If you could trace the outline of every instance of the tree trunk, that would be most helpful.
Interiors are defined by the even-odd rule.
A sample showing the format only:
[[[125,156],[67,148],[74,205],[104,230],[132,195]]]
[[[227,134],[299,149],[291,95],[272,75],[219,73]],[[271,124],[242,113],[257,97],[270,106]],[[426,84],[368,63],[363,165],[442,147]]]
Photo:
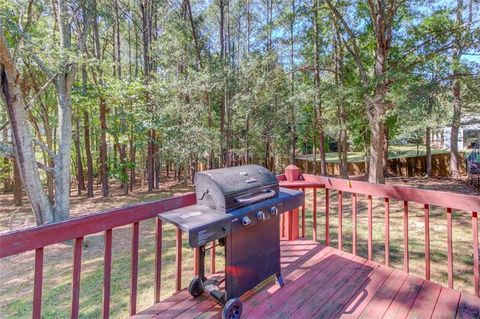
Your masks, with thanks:
[[[295,114],[296,112],[295,107],[295,103],[293,97],[295,93],[295,74],[294,53],[295,55],[294,46],[294,30],[296,9],[295,6],[295,0],[292,0],[291,3],[292,16],[290,22],[290,68],[291,68],[290,72],[291,90],[290,115],[290,136],[291,149],[290,156],[290,164],[295,164],[296,152],[296,119]]]
[[[22,206],[23,204],[23,190],[21,176],[17,163],[14,160],[14,166],[13,164],[14,172],[14,185],[13,183],[14,189],[14,193],[13,191],[14,197],[14,206]]]
[[[225,144],[226,139],[225,134],[225,111],[226,105],[225,101],[226,97],[226,82],[224,88],[224,89],[220,98],[220,124],[221,146],[221,166],[225,166],[226,155]],[[224,0],[219,0],[220,18],[220,26],[219,30],[220,44],[220,52],[221,60],[224,61],[225,59],[225,51],[226,53],[225,44],[225,5]]]
[[[11,176],[11,165],[12,161],[14,166],[15,165],[15,161],[8,158],[9,157],[4,157],[3,161],[1,177],[3,181],[3,192],[7,193],[12,191],[13,189],[12,181]],[[6,127],[3,131],[3,136],[2,140],[7,142],[8,138],[8,130]]]
[[[384,141],[383,160],[383,172],[384,176],[388,176],[388,162],[389,142],[389,129],[385,123],[384,128]]]
[[[460,160],[458,146],[458,138],[462,113],[461,106],[461,97],[460,68],[461,64],[460,60],[465,47],[462,41],[461,35],[456,34],[455,37],[454,47],[452,60],[453,78],[452,88],[453,102],[452,100],[453,112],[450,142],[450,161],[451,177],[455,179],[460,178],[459,166]],[[456,24],[458,28],[464,28],[463,13],[463,7],[464,5],[463,0],[457,0],[456,8],[455,12],[456,16]],[[469,18],[471,24],[471,15]]]
[[[109,197],[109,177],[108,166],[107,147],[106,134],[107,130],[106,115],[106,103],[104,98],[100,96],[100,150],[99,154],[100,164],[100,175],[102,187],[102,197]]]
[[[461,97],[460,80],[456,77],[453,82],[453,114],[451,131],[450,142],[450,161],[451,177],[456,179],[460,178],[459,167],[460,159],[458,151],[458,140],[460,124],[461,116]]]
[[[60,221],[68,219],[70,206],[69,200],[70,194],[70,169],[72,136],[71,99],[70,92],[71,84],[66,81],[64,76],[59,76],[57,81],[58,109],[58,151],[56,155],[54,172],[55,182],[55,196],[54,217],[55,221]]]
[[[135,182],[136,177],[135,174],[135,148],[133,133],[133,129],[132,132],[132,134],[130,139],[129,141],[130,161],[131,168],[130,169],[130,176],[129,180],[130,188],[130,192],[133,192],[133,189]]]
[[[0,24],[0,69],[2,96],[5,103],[12,132],[15,156],[23,184],[27,192],[28,197],[36,218],[37,225],[53,222],[53,210],[43,189],[35,158],[31,130],[26,118],[25,105],[20,86],[20,78],[13,60],[8,49],[6,40],[3,33],[3,26]]]
[[[370,135],[370,145],[368,175],[368,181],[371,183],[379,183],[383,184],[385,181],[383,173],[384,140],[384,125],[382,117],[380,108],[382,107],[379,100],[378,95],[375,100],[370,102],[374,104],[368,107],[369,111]]]
[[[78,113],[75,120],[76,124],[75,145],[76,158],[77,170],[77,195],[81,195],[82,191],[86,189],[85,184],[84,177],[84,173],[82,159],[82,155],[80,141],[80,126]]]
[[[338,149],[339,168],[340,178],[348,178],[348,150],[347,121],[347,114],[345,108],[345,102],[342,95],[343,94],[344,80],[344,51],[341,36],[339,30],[334,23],[335,31],[335,78],[336,84],[339,89],[339,95],[337,102],[338,105],[337,110],[337,114],[339,122]],[[316,68],[319,68],[318,63]]]
[[[428,127],[426,129],[426,172],[429,177],[432,175],[432,162],[431,143],[431,129],[432,128]]]
[[[92,198],[94,197],[94,192],[93,188],[94,186],[93,163],[91,151],[90,132],[90,126],[89,115],[87,111],[84,111],[84,140],[86,157],[87,171],[87,197]]]
[[[320,85],[320,79],[319,44],[319,35],[320,31],[318,18],[319,4],[319,0],[315,0],[314,9],[314,20],[315,20],[313,24],[314,28],[314,65],[315,69],[314,73],[315,95],[314,113],[315,123],[316,127],[317,125],[319,151],[320,155],[320,175],[325,176],[327,175],[326,157],[324,143],[324,121],[322,111]],[[316,154],[314,154],[315,158],[316,161]]]

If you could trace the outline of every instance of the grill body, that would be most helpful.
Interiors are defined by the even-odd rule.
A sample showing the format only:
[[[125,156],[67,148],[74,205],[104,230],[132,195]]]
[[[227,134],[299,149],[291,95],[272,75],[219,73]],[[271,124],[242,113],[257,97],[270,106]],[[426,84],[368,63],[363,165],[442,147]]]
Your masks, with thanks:
[[[189,246],[200,249],[199,260],[199,276],[193,279],[189,289],[193,296],[205,290],[224,305],[224,318],[233,318],[228,313],[238,313],[229,308],[240,306],[241,314],[241,303],[237,298],[275,274],[279,284],[283,285],[280,264],[280,231],[279,226],[280,214],[299,207],[304,204],[304,193],[299,191],[280,188],[275,175],[263,167],[256,165],[243,166],[200,172],[195,175],[195,183],[197,204],[158,215],[165,222],[173,224],[188,234]],[[217,239],[225,248],[225,291],[218,289],[219,281],[206,279],[204,272],[204,261],[207,244]]]

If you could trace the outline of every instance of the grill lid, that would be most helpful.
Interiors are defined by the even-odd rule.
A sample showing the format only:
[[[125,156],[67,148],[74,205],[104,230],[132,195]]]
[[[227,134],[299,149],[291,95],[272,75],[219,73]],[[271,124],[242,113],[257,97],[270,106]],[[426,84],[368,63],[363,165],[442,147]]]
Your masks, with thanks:
[[[278,182],[275,175],[267,169],[258,165],[246,165],[205,171],[196,173],[195,178],[195,183],[197,199],[197,203],[201,203],[215,209],[223,209],[228,210],[249,204],[278,195]]]

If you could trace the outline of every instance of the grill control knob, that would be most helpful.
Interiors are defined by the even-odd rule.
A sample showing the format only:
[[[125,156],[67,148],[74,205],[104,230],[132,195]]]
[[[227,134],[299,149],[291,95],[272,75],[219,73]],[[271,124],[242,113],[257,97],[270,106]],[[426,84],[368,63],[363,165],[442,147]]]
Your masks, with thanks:
[[[243,217],[242,219],[242,223],[245,227],[246,226],[252,223],[251,219],[248,217]]]
[[[277,206],[276,208],[275,206],[271,208],[270,211],[270,212],[272,216],[276,216],[278,213],[278,211]]]
[[[262,221],[266,219],[265,213],[262,211],[258,211],[260,212],[257,212],[256,216],[258,220]]]

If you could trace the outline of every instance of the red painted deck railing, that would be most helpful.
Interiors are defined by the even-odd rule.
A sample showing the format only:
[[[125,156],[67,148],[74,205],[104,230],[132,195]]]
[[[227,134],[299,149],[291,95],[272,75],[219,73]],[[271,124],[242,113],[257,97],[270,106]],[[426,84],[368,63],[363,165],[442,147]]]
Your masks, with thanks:
[[[141,221],[155,218],[157,214],[170,210],[190,205],[195,203],[195,195],[191,193],[164,200],[107,211],[54,224],[10,232],[0,235],[0,258],[7,257],[29,251],[35,250],[33,293],[33,318],[41,318],[44,247],[73,239],[73,254],[71,300],[71,318],[78,318],[79,314],[82,250],[83,239],[88,235],[104,232],[103,306],[103,318],[110,318],[110,287],[112,263],[112,235],[113,229],[130,225],[131,229],[131,261],[129,314],[137,313],[137,287],[139,256],[139,226]],[[480,207],[480,197],[386,185],[377,185],[364,182],[353,181],[309,175],[304,175],[305,180],[300,189],[313,189],[313,237],[317,240],[317,190],[325,187],[325,243],[329,245],[330,192],[334,191],[338,192],[339,223],[338,248],[343,249],[342,233],[343,203],[345,193],[352,193],[353,253],[357,254],[357,195],[366,195],[368,200],[368,259],[372,259],[372,197],[384,198],[385,216],[385,263],[389,266],[389,227],[390,199],[403,201],[404,237],[404,246],[408,247],[408,212],[409,202],[424,204],[426,230],[425,235],[425,279],[430,280],[430,255],[429,214],[431,205],[438,206],[446,208],[448,241],[448,285],[453,288],[452,210],[462,210],[471,214],[473,238],[474,274],[473,278],[475,293],[478,297],[479,291],[478,226],[477,213]],[[162,261],[162,222],[156,218],[155,274],[153,303],[160,301]],[[181,281],[182,271],[182,232],[176,231],[176,291],[182,289]],[[305,237],[305,207],[303,207],[301,217],[301,234]],[[213,246],[211,250],[211,271],[215,273],[215,251]],[[404,253],[404,270],[408,272],[409,268],[408,249]],[[194,271],[198,271],[198,265],[194,265]],[[281,181],[285,176],[278,176]]]
[[[73,247],[72,282],[71,295],[71,318],[79,318],[79,312],[82,250],[83,241],[86,236],[102,232],[104,233],[104,261],[103,284],[103,303],[102,310],[103,318],[110,318],[110,289],[112,258],[112,229],[131,225],[131,262],[129,315],[137,313],[137,290],[139,247],[139,222],[154,218],[160,213],[174,209],[194,204],[196,200],[193,192],[164,200],[127,207],[81,217],[58,223],[27,229],[10,232],[0,235],[0,258],[6,257],[29,251],[35,250],[34,280],[33,287],[33,305],[32,318],[41,318],[43,271],[43,259],[44,247],[70,240],[74,240]],[[153,303],[160,302],[162,254],[162,221],[156,218],[155,274]],[[181,232],[177,230],[176,259],[177,266],[176,277],[176,289],[181,290],[181,262],[182,256],[181,247],[182,243]]]
[[[343,248],[342,224],[343,212],[343,200],[345,193],[352,193],[352,254],[357,255],[357,195],[367,195],[367,258],[372,261],[373,247],[372,232],[373,215],[373,197],[384,198],[384,209],[385,227],[384,231],[385,257],[385,265],[390,267],[390,200],[392,199],[403,202],[403,233],[404,243],[403,262],[403,270],[409,273],[409,237],[408,233],[409,203],[417,203],[423,205],[424,209],[425,235],[424,239],[425,247],[425,279],[430,280],[431,257],[430,244],[430,206],[441,207],[445,209],[447,222],[447,257],[448,287],[454,288],[452,216],[452,210],[458,210],[471,214],[473,257],[473,280],[474,294],[479,297],[479,251],[478,228],[478,212],[480,208],[480,196],[459,194],[399,186],[375,184],[364,182],[304,174],[300,186],[295,186],[293,182],[291,188],[304,190],[313,189],[313,239],[317,241],[317,190],[325,187],[325,244],[330,246],[330,191],[336,191],[338,195],[338,250]],[[305,235],[305,207],[302,207],[301,234]],[[287,180],[283,174],[277,177],[281,181]]]

